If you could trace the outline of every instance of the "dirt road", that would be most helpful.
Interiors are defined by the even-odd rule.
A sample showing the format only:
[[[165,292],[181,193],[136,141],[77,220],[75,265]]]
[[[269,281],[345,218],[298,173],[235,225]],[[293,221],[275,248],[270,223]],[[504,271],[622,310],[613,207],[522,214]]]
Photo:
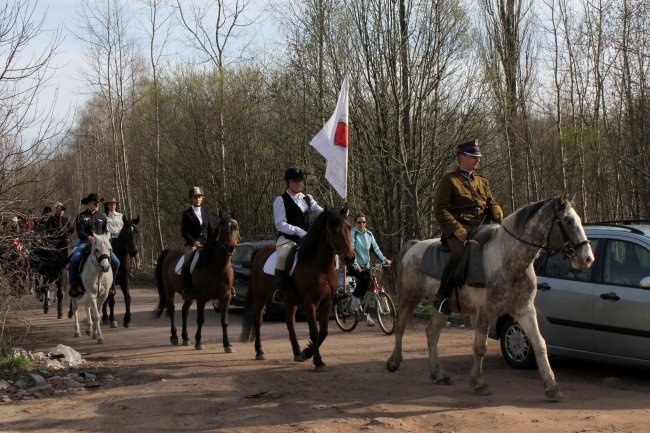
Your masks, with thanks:
[[[153,287],[133,288],[134,315],[131,328],[104,329],[105,345],[97,345],[87,337],[74,338],[72,321],[44,315],[36,308],[24,314],[32,323],[33,350],[46,350],[60,343],[76,348],[89,363],[78,368],[119,378],[115,383],[78,393],[38,400],[20,401],[0,407],[0,432],[151,432],[155,431],[282,432],[426,432],[641,432],[650,430],[650,375],[646,372],[560,360],[551,360],[566,399],[556,404],[546,400],[536,371],[515,371],[501,359],[497,341],[490,341],[484,369],[494,394],[485,398],[473,394],[468,383],[471,364],[472,331],[460,328],[446,328],[441,338],[442,363],[455,382],[450,386],[436,386],[429,380],[424,325],[416,322],[406,335],[404,361],[397,373],[388,373],[384,365],[393,347],[393,337],[384,336],[378,328],[361,325],[351,334],[340,332],[332,320],[322,353],[330,372],[314,373],[311,363],[293,363],[285,326],[279,322],[265,324],[262,335],[267,361],[254,361],[253,344],[239,342],[241,315],[231,314],[231,338],[236,353],[227,354],[223,351],[217,313],[210,311],[203,335],[205,351],[169,344],[169,321],[150,319],[158,296]],[[299,323],[299,336],[304,343],[307,334],[306,323]],[[195,318],[192,314],[190,333],[195,331]]]

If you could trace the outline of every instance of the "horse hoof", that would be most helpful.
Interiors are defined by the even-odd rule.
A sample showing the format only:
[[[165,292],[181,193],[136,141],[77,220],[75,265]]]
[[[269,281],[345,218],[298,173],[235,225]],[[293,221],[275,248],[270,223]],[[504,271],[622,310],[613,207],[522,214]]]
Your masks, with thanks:
[[[563,399],[563,395],[561,391],[558,388],[554,389],[546,390],[545,393],[547,397],[550,401],[560,401]]]
[[[81,333],[79,332],[75,332],[75,336],[76,338],[80,338],[81,337]]]
[[[319,373],[324,372],[328,372],[328,369],[326,365],[324,364],[319,365],[315,366],[315,372]]]
[[[87,336],[91,336],[91,332],[89,331],[87,331],[85,332]],[[94,339],[94,334],[93,337]]]
[[[73,316],[74,315],[72,311],[69,311],[67,315],[68,319],[71,319]]]
[[[123,327],[125,328],[129,328],[130,324],[129,322],[125,321],[123,323]]]
[[[265,360],[266,358],[264,353],[257,353],[255,357],[256,360]]]
[[[189,346],[189,340],[185,339],[183,339],[183,346]]]
[[[400,365],[400,362],[395,362],[389,359],[386,363],[386,368],[389,372],[393,372],[397,371]]]
[[[492,395],[492,392],[488,384],[484,384],[474,388],[475,393],[478,395],[483,396],[487,396]]]
[[[111,328],[117,328],[118,326],[117,321],[112,321],[110,325]]]
[[[101,339],[97,339],[97,343],[100,344],[104,344],[104,342],[105,342],[103,338],[99,338]]]
[[[314,352],[310,347],[306,348],[301,352],[301,355],[304,361],[305,360],[309,359],[313,356]]]
[[[62,313],[58,313],[57,315],[57,319],[61,319],[63,318],[63,314]]]
[[[170,341],[172,345],[178,345],[178,337],[172,337],[174,336],[170,337]]]
[[[109,323],[109,319],[107,318],[102,318],[102,323],[103,325],[107,325]]]
[[[195,344],[195,349],[198,350],[203,350],[204,348],[203,344],[202,343],[199,343]]]
[[[435,378],[437,377],[432,377],[433,382],[438,385],[451,385],[454,383],[453,382],[449,376],[442,376],[444,377]]]
[[[234,353],[234,350],[232,346],[224,346],[224,352],[227,353]]]
[[[304,362],[306,360],[303,354],[304,353],[301,353],[297,355],[294,355],[294,362]]]

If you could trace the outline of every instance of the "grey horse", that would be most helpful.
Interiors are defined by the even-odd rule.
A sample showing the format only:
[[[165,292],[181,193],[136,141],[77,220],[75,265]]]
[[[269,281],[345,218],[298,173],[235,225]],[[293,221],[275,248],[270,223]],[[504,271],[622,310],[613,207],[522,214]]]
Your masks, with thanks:
[[[452,309],[467,314],[475,314],[474,364],[472,368],[470,384],[478,395],[490,395],[491,391],[484,378],[482,365],[487,348],[487,335],[491,319],[508,313],[519,322],[529,338],[534,349],[539,372],[544,385],[546,396],[552,400],[562,400],[562,395],[548,360],[545,342],[539,331],[534,303],[536,291],[536,278],[533,263],[541,249],[562,251],[571,261],[572,266],[577,269],[587,269],[595,262],[592,250],[584,232],[581,222],[565,192],[562,196],[545,200],[523,207],[503,220],[501,225],[493,227],[492,233],[483,246],[483,268],[485,279],[484,287],[465,285],[450,297]],[[397,371],[402,360],[402,336],[415,308],[424,298],[433,299],[441,282],[419,270],[426,247],[440,240],[407,241],[400,252],[397,265],[397,288],[399,303],[398,321],[396,325],[394,349],[386,365],[389,371]],[[441,330],[446,323],[446,316],[434,311],[426,330],[428,343],[431,379],[437,384],[451,384],[451,379],[440,367],[437,345]]]

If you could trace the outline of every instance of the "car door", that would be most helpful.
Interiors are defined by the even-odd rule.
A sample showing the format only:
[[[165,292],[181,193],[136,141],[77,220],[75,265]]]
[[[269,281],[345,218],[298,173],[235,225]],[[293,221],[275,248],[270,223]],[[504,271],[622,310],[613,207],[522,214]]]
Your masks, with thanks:
[[[596,284],[594,294],[594,337],[596,352],[613,356],[637,359],[650,360],[650,290],[641,288],[639,284],[641,278],[650,276],[650,247],[629,239],[610,239],[607,243],[607,247],[604,259],[602,283]]]
[[[579,271],[572,268],[569,260],[559,253],[549,256],[543,255],[537,260],[536,265],[538,287],[535,303],[540,331],[548,346],[554,346],[553,353],[563,353],[571,350],[586,351],[594,351],[594,341],[592,327],[593,315],[592,302],[594,286],[593,279],[593,268]],[[592,240],[592,249],[596,250],[599,240]]]

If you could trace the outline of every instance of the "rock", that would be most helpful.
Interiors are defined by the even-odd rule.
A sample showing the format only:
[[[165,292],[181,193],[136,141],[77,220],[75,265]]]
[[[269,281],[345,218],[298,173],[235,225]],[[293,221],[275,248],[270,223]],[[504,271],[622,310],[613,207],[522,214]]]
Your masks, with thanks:
[[[96,381],[96,377],[94,374],[86,372],[81,372],[80,375],[86,381]]]
[[[33,384],[36,385],[44,384],[46,381],[44,377],[39,374],[30,373],[29,376],[31,379]]]
[[[6,380],[2,379],[0,379],[0,390],[5,390],[11,386]]]
[[[62,344],[58,344],[55,348],[49,350],[52,357],[56,357],[56,355],[63,355],[63,358],[69,365],[74,366],[79,364],[84,361],[80,353],[68,346]]]

